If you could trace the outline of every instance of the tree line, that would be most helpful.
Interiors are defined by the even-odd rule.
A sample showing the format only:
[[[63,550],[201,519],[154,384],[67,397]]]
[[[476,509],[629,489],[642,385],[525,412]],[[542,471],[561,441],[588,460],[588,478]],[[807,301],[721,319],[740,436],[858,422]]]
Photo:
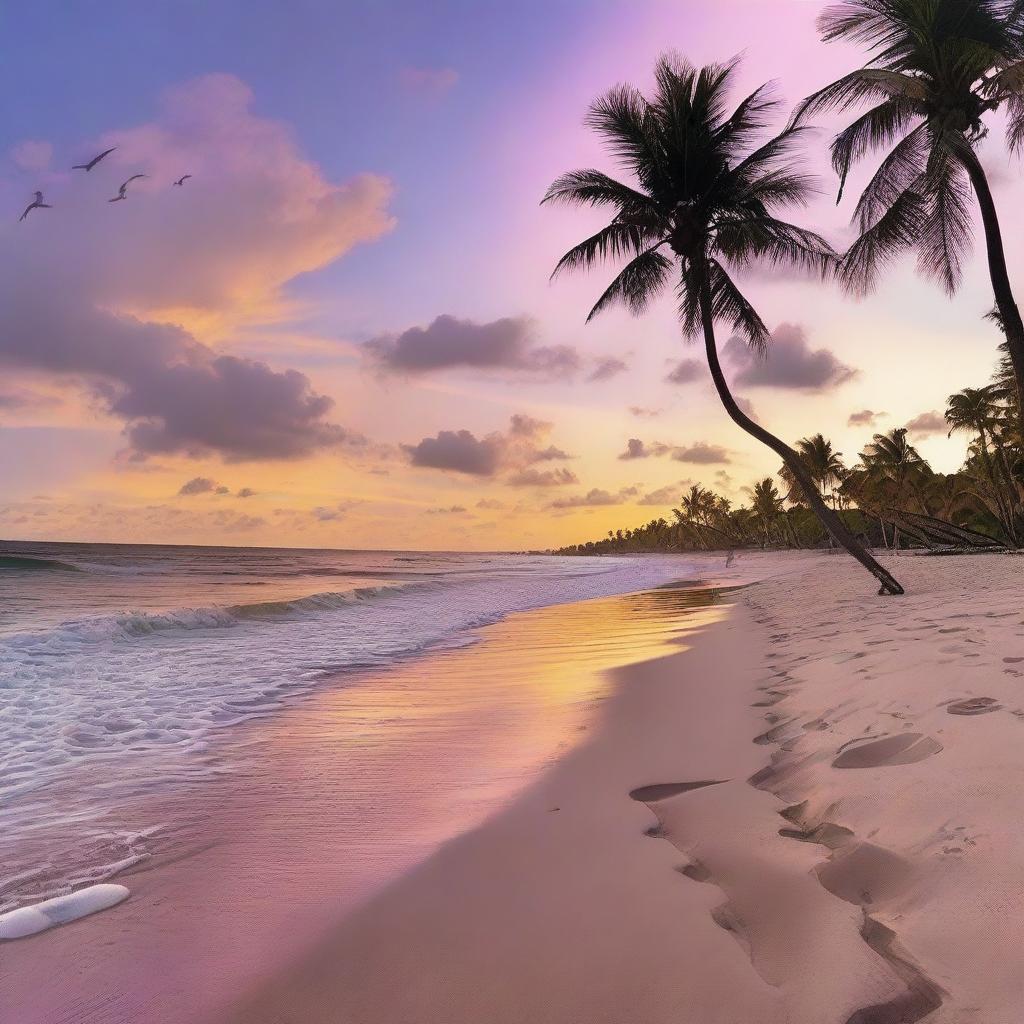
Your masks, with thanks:
[[[712,379],[728,417],[782,459],[789,507],[779,514],[797,544],[811,526],[840,545],[876,577],[882,594],[903,594],[901,584],[871,555],[872,528],[886,534],[885,501],[905,502],[902,516],[888,513],[893,542],[924,527],[910,520],[928,503],[924,463],[900,430],[878,435],[839,483],[813,476],[803,443],[794,448],[747,415],[733,396],[720,364],[715,329],[722,324],[763,356],[771,345],[771,333],[733,274],[755,263],[798,267],[855,293],[869,293],[886,267],[907,251],[917,252],[919,269],[952,295],[958,288],[972,236],[971,207],[980,211],[997,321],[1004,335],[1005,373],[1019,410],[1024,392],[1024,325],[1013,294],[995,201],[976,151],[995,112],[1003,114],[1009,151],[1024,145],[1024,4],[1019,0],[849,0],[825,9],[817,20],[823,42],[842,40],[864,47],[867,62],[801,101],[778,135],[767,131],[781,108],[766,84],[730,107],[728,99],[739,61],[695,67],[678,55],[664,55],[655,66],[655,87],[650,97],[628,84],[617,85],[592,105],[587,121],[630,177],[624,182],[592,167],[571,171],[554,181],[542,201],[611,209],[611,221],[563,255],[552,274],[589,269],[609,261],[624,264],[594,304],[587,319],[618,303],[638,316],[668,290],[674,291],[684,336],[702,339]],[[785,209],[806,205],[813,187],[799,160],[813,116],[828,111],[852,112],[852,120],[831,142],[830,153],[841,201],[850,169],[876,151],[884,154],[852,211],[858,237],[845,252],[838,252],[820,234],[782,218]],[[1008,449],[1019,446],[1019,417],[1007,416],[996,438],[989,426],[977,433],[985,499],[974,497],[977,514],[994,507],[1000,530],[1012,544],[1019,535],[1015,479]],[[707,537],[743,516],[697,493],[702,510],[645,526],[641,532]],[[988,394],[996,406],[1007,406],[1005,395]],[[757,531],[759,514],[747,509]],[[889,466],[882,482],[876,467]]]
[[[956,473],[936,473],[913,444],[905,427],[875,434],[851,467],[822,433],[799,440],[793,447],[822,499],[866,546],[897,550],[910,547],[1024,547],[1024,449],[1021,444],[1020,412],[1008,359],[1004,358],[994,381],[980,388],[967,388],[949,397],[944,415],[950,432],[969,436],[966,460]],[[830,544],[830,536],[803,497],[798,483],[784,464],[775,478],[767,477],[747,488],[748,500],[739,505],[701,485],[690,486],[668,519],[659,517],[637,527],[611,530],[605,538],[561,548],[559,554],[593,554],[619,552],[716,550],[740,548],[815,548]],[[945,532],[946,525],[962,528],[954,533]]]

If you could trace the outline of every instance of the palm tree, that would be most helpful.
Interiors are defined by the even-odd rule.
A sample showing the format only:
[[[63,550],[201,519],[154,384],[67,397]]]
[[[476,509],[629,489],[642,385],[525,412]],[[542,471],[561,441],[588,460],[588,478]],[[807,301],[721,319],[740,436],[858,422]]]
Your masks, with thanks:
[[[988,131],[984,117],[1005,106],[1007,143],[1012,152],[1024,147],[1024,4],[1007,0],[846,0],[823,11],[818,22],[824,41],[843,40],[864,44],[871,55],[869,64],[846,75],[809,97],[797,110],[798,119],[812,112],[874,104],[834,138],[831,148],[833,165],[840,178],[840,199],[850,167],[874,150],[889,150],[861,195],[854,214],[861,236],[846,255],[842,277],[849,289],[865,292],[875,284],[880,267],[908,248],[917,248],[920,271],[937,279],[951,295],[960,284],[962,261],[971,244],[970,183],[980,208],[998,317],[1006,337],[1017,394],[1024,409],[1024,325],[1011,288],[996,207],[976,147]]]
[[[907,492],[917,499],[920,510],[927,515],[928,509],[923,498],[923,487],[930,473],[930,469],[915,447],[907,440],[907,428],[896,428],[885,434],[875,434],[860,456],[869,478],[875,481],[876,487],[888,496],[890,505],[898,510],[907,509]],[[894,530],[894,547],[899,550],[899,527]]]
[[[847,470],[842,460],[842,453],[834,451],[831,443],[820,433],[811,437],[799,439],[795,449],[824,497],[831,501],[835,509],[840,493],[837,488],[846,476]],[[791,496],[797,489],[797,484],[785,464],[778,473],[789,487]]]
[[[958,431],[975,434],[977,453],[996,508],[996,515],[1007,537],[1016,546],[1017,540],[1014,518],[1015,487],[1001,447],[1001,426],[1006,410],[1000,403],[998,386],[991,384],[981,388],[968,388],[949,396],[945,416],[951,428],[948,434]],[[995,459],[992,453],[993,444],[996,450]]]
[[[795,265],[825,274],[835,267],[835,254],[824,238],[775,217],[776,208],[806,202],[811,183],[788,159],[806,129],[795,124],[755,148],[778,104],[763,85],[727,114],[726,99],[738,62],[695,68],[677,57],[663,56],[655,67],[656,88],[651,100],[629,85],[618,85],[591,106],[587,124],[602,135],[636,181],[627,185],[593,168],[568,172],[551,185],[542,201],[613,208],[614,215],[608,225],[566,252],[553,273],[592,267],[606,259],[629,259],[591,309],[588,320],[618,301],[638,316],[669,286],[674,275],[683,330],[690,337],[702,335],[712,377],[727,414],[743,430],[773,450],[789,468],[827,531],[880,581],[883,593],[903,593],[897,581],[864,549],[833,510],[827,507],[795,451],[740,410],[722,373],[715,336],[715,322],[724,322],[756,351],[765,352],[771,339],[767,326],[728,273],[756,261]]]
[[[774,525],[783,514],[783,499],[771,478],[767,477],[755,484],[751,492],[751,509],[756,518],[760,521],[766,546],[771,543]]]

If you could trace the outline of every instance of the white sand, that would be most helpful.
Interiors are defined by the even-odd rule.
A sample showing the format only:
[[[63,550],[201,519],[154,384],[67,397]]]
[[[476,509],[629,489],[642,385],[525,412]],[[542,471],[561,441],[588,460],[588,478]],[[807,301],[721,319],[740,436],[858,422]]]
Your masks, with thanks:
[[[1013,556],[892,559],[909,596],[879,599],[863,570],[840,555],[752,556],[723,573],[721,559],[706,559],[708,574],[737,580],[778,575],[739,594],[729,617],[696,637],[693,650],[617,671],[619,691],[595,740],[570,756],[504,814],[454,843],[343,925],[298,966],[245,1002],[233,1019],[251,1024],[294,1022],[631,1022],[689,1024],[895,1024],[900,1021],[1017,1024],[1024,1016],[1021,822],[1024,818],[1024,634],[1018,582],[1024,562]]]

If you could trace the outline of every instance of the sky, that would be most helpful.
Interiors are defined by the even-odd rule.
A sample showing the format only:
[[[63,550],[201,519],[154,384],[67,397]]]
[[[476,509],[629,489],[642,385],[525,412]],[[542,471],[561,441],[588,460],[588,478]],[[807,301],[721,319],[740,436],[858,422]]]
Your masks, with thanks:
[[[586,314],[614,271],[548,280],[559,255],[601,224],[599,213],[538,205],[549,182],[568,169],[590,166],[623,175],[583,123],[589,103],[620,81],[648,89],[657,55],[672,48],[697,65],[742,55],[741,90],[773,78],[788,107],[858,64],[855,50],[819,42],[811,0],[515,0],[377,0],[41,3],[0,11],[2,37],[19,40],[0,68],[0,539],[489,550],[549,548],[669,515],[685,486],[700,482],[741,503],[754,481],[776,471],[778,459],[731,424],[714,394],[701,350],[681,338],[670,296],[641,319],[614,309],[585,325]],[[855,302],[830,286],[771,271],[747,273],[743,285],[773,332],[772,353],[761,363],[723,332],[719,341],[732,386],[764,425],[789,441],[821,430],[851,465],[875,431],[912,424],[912,438],[937,471],[952,471],[963,461],[964,440],[948,437],[940,416],[948,394],[989,379],[999,338],[982,316],[994,304],[978,246],[954,299],[917,275],[912,258],[894,267],[875,294]],[[848,245],[852,200],[838,205],[826,147],[838,123],[825,121],[805,152],[821,195],[791,218]],[[983,151],[1015,265],[1018,169],[994,131]],[[17,220],[38,188],[50,206]],[[115,146],[90,172],[69,168]],[[123,202],[106,202],[135,174]]]

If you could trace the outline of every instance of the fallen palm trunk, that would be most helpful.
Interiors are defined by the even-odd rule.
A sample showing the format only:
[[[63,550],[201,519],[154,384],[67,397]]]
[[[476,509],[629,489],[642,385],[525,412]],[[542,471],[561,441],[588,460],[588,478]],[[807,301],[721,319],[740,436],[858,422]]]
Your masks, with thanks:
[[[949,548],[960,550],[984,550],[1001,551],[1006,549],[1006,545],[989,535],[930,516],[898,509],[892,508],[880,512],[879,518],[890,523],[903,534],[930,550]]]

